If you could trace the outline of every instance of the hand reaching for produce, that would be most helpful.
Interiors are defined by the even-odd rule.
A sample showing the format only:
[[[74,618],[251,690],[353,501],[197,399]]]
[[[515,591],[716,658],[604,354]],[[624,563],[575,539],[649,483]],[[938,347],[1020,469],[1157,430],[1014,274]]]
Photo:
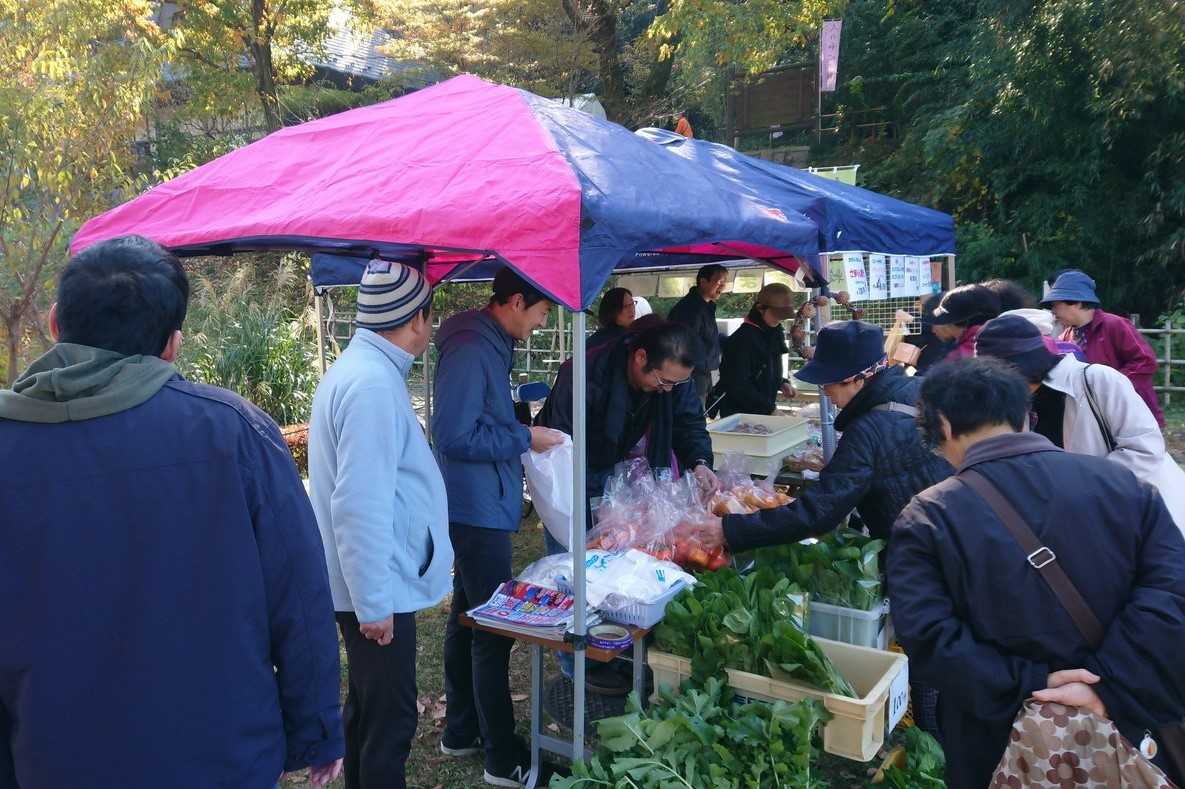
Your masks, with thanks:
[[[692,473],[698,487],[704,499],[710,498],[713,495],[720,489],[720,484],[719,480],[713,471],[707,465],[698,465]]]
[[[529,427],[530,433],[530,446],[531,450],[537,453],[542,453],[562,444],[565,434],[560,431],[544,427],[537,426]]]
[[[724,547],[724,537],[721,518],[707,513],[693,516],[680,522],[673,533],[674,541],[678,544],[697,544],[709,552]]]
[[[797,392],[793,385],[789,382],[785,382],[781,385],[780,392],[785,399],[792,399],[797,396]]]
[[[309,767],[308,779],[311,786],[319,788],[327,786],[341,776],[343,765],[343,760],[339,759],[328,764]]]

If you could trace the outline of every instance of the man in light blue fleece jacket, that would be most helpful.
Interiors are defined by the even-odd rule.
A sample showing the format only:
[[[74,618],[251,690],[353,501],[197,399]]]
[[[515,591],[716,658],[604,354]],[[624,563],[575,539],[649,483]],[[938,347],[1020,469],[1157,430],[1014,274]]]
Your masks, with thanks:
[[[526,427],[517,421],[509,385],[514,345],[545,323],[552,304],[543,294],[506,267],[495,275],[492,298],[486,309],[461,313],[446,321],[437,336],[438,360],[434,391],[433,438],[448,492],[449,528],[456,555],[452,604],[446,632],[444,654],[448,721],[440,743],[443,754],[462,757],[485,750],[485,783],[514,788],[526,781],[530,758],[515,737],[508,673],[511,640],[460,626],[457,615],[487,600],[499,584],[511,577],[511,534],[518,530],[522,512],[522,470],[520,456],[529,448],[542,452],[563,441],[561,433],[541,427]]]
[[[334,604],[349,662],[349,684],[345,710],[346,745],[345,774],[346,787],[405,787],[405,765],[416,729],[415,611],[438,604],[448,592],[453,554],[448,532],[448,508],[444,483],[408,395],[406,378],[415,358],[427,349],[432,332],[432,294],[427,282],[415,269],[395,262],[371,261],[359,287],[356,335],[319,385],[314,400],[309,439],[310,494],[324,545]]]

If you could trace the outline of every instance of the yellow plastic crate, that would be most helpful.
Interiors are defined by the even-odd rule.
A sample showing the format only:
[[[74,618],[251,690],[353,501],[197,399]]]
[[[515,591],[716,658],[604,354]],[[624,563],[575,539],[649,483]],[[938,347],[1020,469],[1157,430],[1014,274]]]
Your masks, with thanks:
[[[729,684],[737,695],[752,700],[794,702],[807,698],[819,700],[833,717],[823,728],[823,747],[826,752],[857,761],[867,762],[873,759],[884,743],[887,709],[891,687],[897,677],[907,670],[906,655],[816,638],[815,642],[830,659],[836,668],[852,685],[860,697],[855,699],[831,694],[797,682],[787,682],[733,669],[728,670]],[[690,660],[650,648],[647,660],[654,673],[655,687],[666,686],[677,689],[683,680],[691,676]]]

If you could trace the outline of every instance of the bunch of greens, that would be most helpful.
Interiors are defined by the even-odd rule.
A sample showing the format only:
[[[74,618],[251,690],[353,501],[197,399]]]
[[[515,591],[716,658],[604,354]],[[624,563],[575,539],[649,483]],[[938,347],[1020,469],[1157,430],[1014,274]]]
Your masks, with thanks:
[[[882,769],[878,771],[873,783],[880,786],[887,786],[893,789],[944,789],[945,757],[941,746],[934,738],[914,725],[904,731],[902,745],[894,748]]]
[[[688,682],[678,697],[664,691],[660,702],[643,712],[633,695],[627,714],[597,723],[601,750],[588,764],[575,763],[572,777],[553,777],[550,789],[609,787],[616,789],[761,789],[777,787],[813,787],[821,785],[811,774],[812,736],[818,724],[826,719],[827,713],[817,701],[736,704],[731,692],[720,679],[712,678],[700,689]]]
[[[755,553],[758,566],[767,566],[785,575],[811,594],[814,601],[866,611],[873,610],[883,603],[878,555],[885,546],[885,541],[872,539],[853,529],[840,529],[811,544],[797,543],[763,549]]]
[[[835,668],[826,655],[802,628],[807,598],[790,580],[765,567],[742,577],[732,567],[700,574],[696,585],[668,604],[664,619],[656,631],[656,642],[661,649],[691,659],[692,676],[698,682],[721,675],[726,667],[780,679],[794,679],[828,692],[849,697],[857,696],[851,685]]]

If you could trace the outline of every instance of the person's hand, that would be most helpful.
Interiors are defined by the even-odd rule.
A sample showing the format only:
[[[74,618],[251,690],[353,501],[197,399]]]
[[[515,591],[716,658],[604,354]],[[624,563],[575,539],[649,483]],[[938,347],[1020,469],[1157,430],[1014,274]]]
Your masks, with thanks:
[[[800,351],[801,356],[808,361],[812,359],[814,354],[815,350],[814,346],[804,346]]]
[[[695,467],[692,474],[703,497],[706,499],[715,494],[720,488],[720,484],[719,480],[712,470],[706,465],[701,464]]]
[[[1055,672],[1049,675],[1047,681],[1049,688],[1034,692],[1033,697],[1042,702],[1050,702],[1082,708],[1102,719],[1108,719],[1106,706],[1091,686],[1101,680],[1098,676],[1084,669],[1075,669]]]
[[[1047,682],[1049,688],[1056,688],[1076,682],[1090,685],[1098,683],[1101,678],[1092,672],[1086,669],[1068,669],[1054,672],[1048,675]]]
[[[384,619],[376,622],[368,623],[360,623],[359,630],[367,638],[383,646],[390,644],[393,639],[393,614]]]
[[[531,450],[537,453],[543,453],[563,443],[564,434],[560,431],[544,427],[536,426],[529,427],[531,437],[530,442],[530,446]]]
[[[780,388],[780,392],[783,397],[787,399],[792,399],[797,396],[797,392],[793,385],[788,382],[784,382]]]
[[[722,519],[714,515],[707,514],[698,517],[680,522],[674,530],[672,535],[674,543],[699,543],[705,551],[710,552],[724,545],[724,535],[722,527]]]
[[[313,766],[309,767],[309,785],[316,787],[324,787],[339,777],[342,773],[343,759],[338,759],[331,763],[323,765]]]

